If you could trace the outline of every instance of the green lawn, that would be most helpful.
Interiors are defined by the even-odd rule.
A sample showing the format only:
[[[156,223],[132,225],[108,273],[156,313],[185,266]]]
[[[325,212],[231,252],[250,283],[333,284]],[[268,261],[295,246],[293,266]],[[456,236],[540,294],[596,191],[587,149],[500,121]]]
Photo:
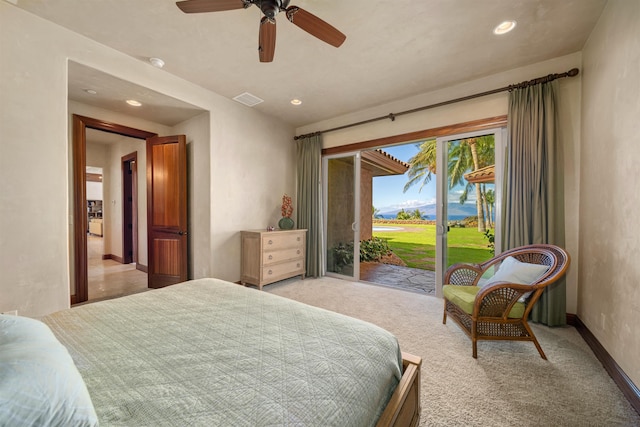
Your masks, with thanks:
[[[403,231],[374,231],[373,236],[385,239],[394,253],[399,257],[410,267],[431,270],[435,270],[436,244],[436,232],[435,225],[406,224],[379,224],[383,226],[403,227]],[[476,263],[484,261],[492,257],[488,244],[488,240],[483,234],[478,232],[476,227],[464,228],[451,228],[448,234],[448,266],[459,262]]]

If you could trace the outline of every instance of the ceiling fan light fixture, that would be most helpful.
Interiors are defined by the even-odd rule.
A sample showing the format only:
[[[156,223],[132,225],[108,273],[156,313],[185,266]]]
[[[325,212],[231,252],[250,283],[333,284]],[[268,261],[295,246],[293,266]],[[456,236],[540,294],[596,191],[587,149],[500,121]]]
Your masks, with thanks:
[[[517,22],[513,20],[506,20],[508,21],[504,21],[494,28],[493,32],[497,35],[502,35],[507,33],[513,30],[516,26]]]

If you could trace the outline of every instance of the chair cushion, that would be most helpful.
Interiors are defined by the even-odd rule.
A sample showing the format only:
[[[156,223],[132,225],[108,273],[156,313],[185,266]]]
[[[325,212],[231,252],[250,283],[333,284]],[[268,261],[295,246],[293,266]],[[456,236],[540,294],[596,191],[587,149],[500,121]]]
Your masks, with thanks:
[[[449,301],[457,306],[470,316],[472,313],[476,295],[483,288],[476,286],[443,285],[443,291],[444,297]],[[512,308],[508,316],[510,318],[520,318],[523,316],[525,309],[525,304],[521,302],[517,302]]]

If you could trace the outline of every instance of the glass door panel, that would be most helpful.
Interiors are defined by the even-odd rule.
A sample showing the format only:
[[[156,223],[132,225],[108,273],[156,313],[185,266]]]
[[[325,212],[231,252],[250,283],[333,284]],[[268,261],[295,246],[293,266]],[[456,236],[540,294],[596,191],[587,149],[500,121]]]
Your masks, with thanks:
[[[438,157],[437,172],[437,238],[436,295],[441,296],[444,273],[448,267],[456,263],[481,263],[500,251],[493,246],[500,241],[495,231],[499,233],[501,185],[503,155],[502,150],[502,129],[496,129],[477,133],[472,133],[441,138],[437,140]]]
[[[356,213],[359,212],[359,154],[337,157],[327,157],[323,159],[324,188],[325,226],[326,269],[327,275],[341,275],[358,281],[359,275],[359,226]]]

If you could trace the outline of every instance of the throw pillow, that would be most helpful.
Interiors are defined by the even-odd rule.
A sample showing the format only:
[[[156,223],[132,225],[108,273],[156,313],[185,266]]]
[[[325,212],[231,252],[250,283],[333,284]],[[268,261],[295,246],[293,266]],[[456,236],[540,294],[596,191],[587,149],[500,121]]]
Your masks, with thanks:
[[[498,270],[493,276],[482,283],[481,287],[485,287],[494,283],[503,281],[516,284],[523,284],[530,285],[547,272],[549,267],[545,265],[520,262],[516,258],[509,256],[503,260]],[[528,292],[519,299],[522,303],[532,292]]]
[[[96,414],[85,384],[66,348],[58,341],[48,326],[37,320],[20,316],[0,315],[0,426],[97,426],[98,422]]]

